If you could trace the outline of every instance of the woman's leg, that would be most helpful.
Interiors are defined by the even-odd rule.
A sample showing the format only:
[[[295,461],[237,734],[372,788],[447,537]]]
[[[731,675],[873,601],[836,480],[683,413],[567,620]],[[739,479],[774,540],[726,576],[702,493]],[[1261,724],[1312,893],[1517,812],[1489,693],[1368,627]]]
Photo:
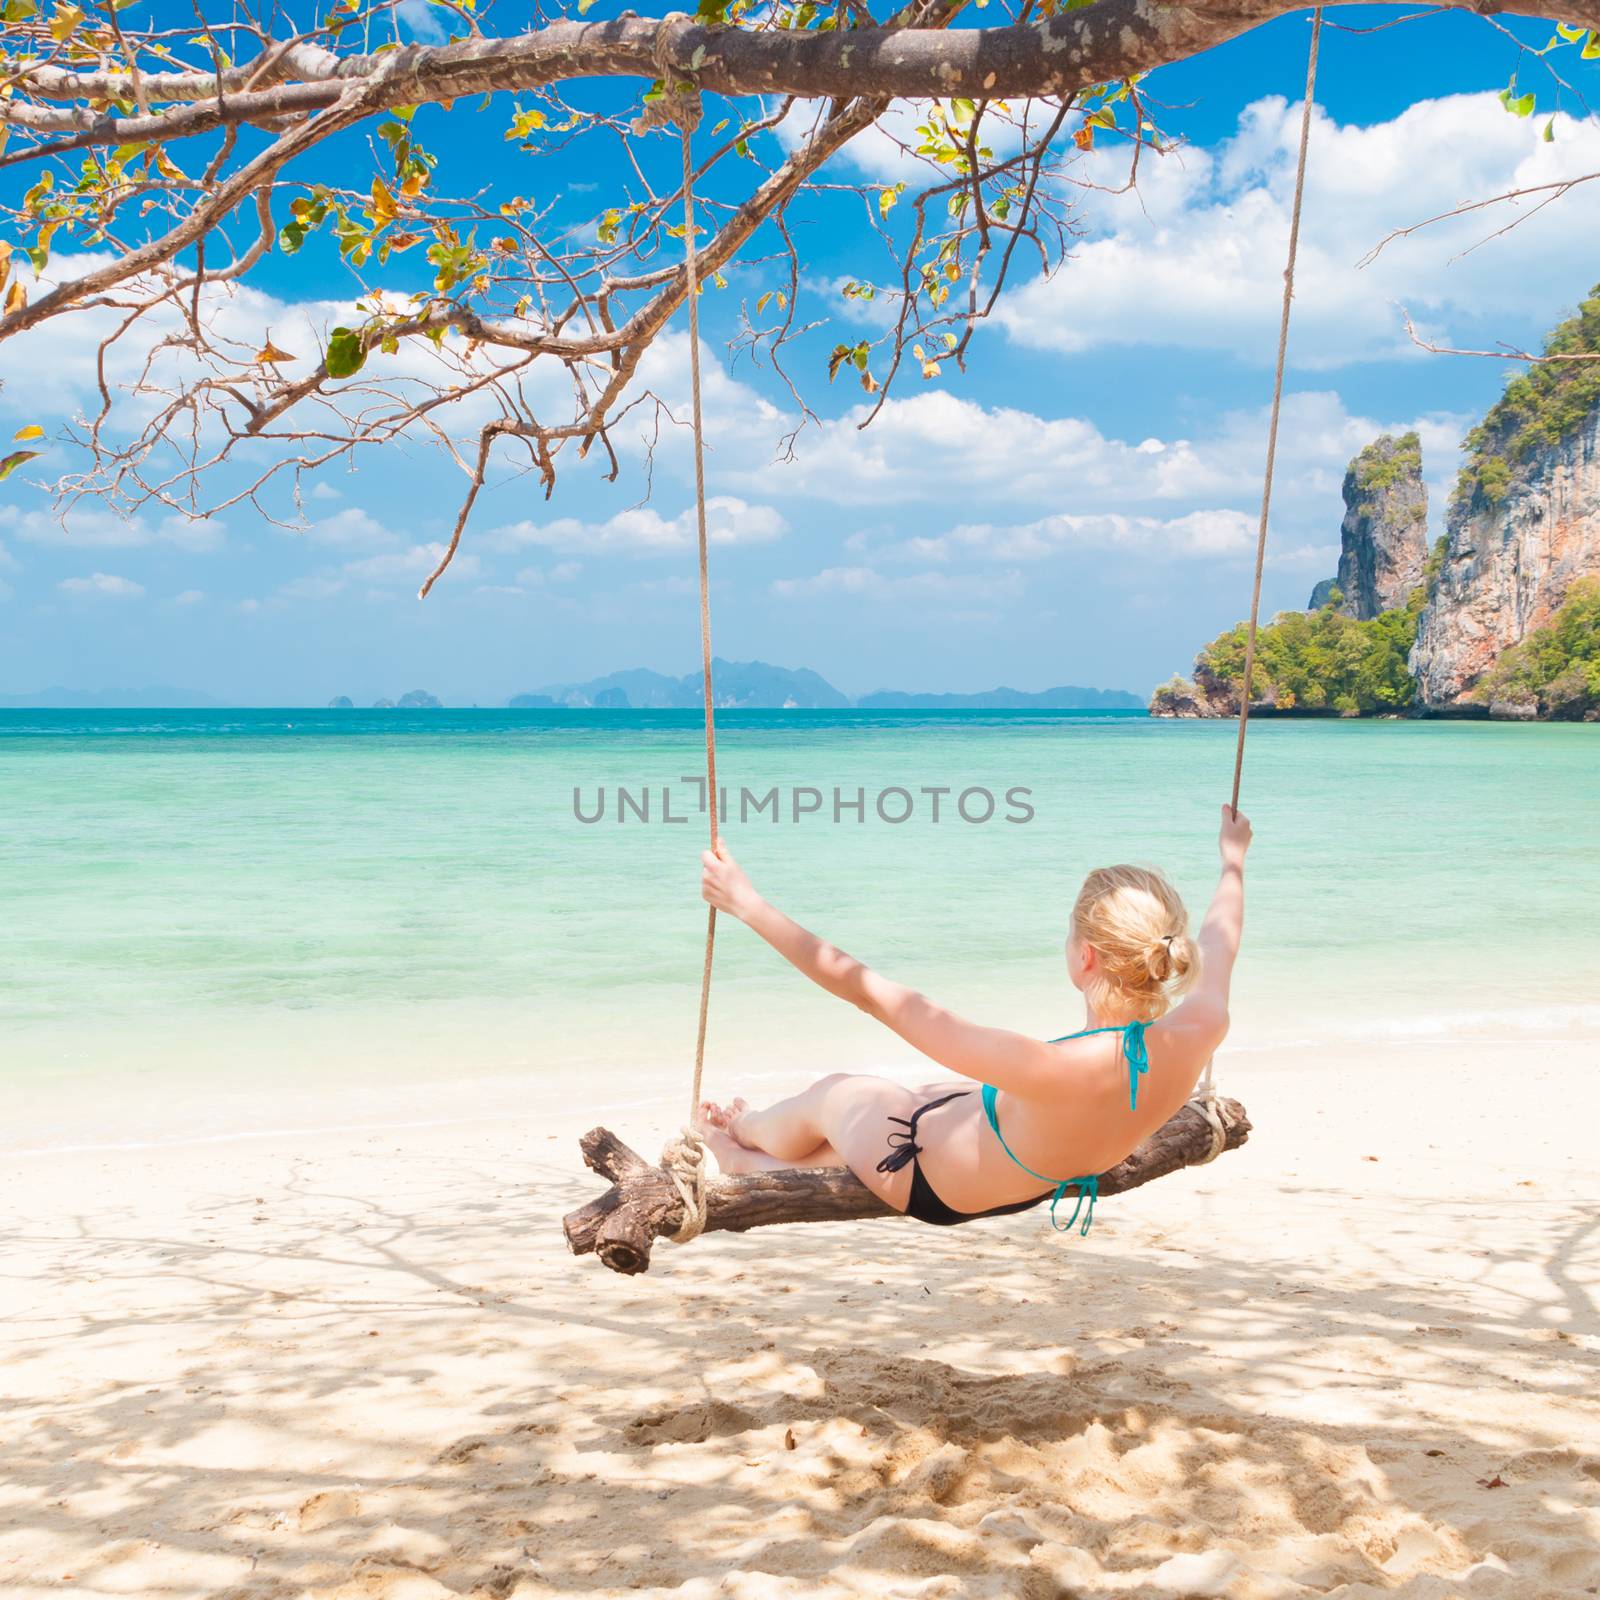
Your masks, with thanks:
[[[705,1123],[699,1130],[705,1143],[716,1157],[720,1171],[729,1176],[759,1172],[843,1167],[847,1163],[826,1141],[799,1159],[785,1160],[741,1144],[724,1130]]]
[[[833,1074],[819,1080],[801,1093],[762,1110],[744,1110],[726,1130],[702,1115],[701,1130],[726,1173],[845,1165],[886,1201],[902,1210],[910,1185],[909,1169],[887,1174],[876,1171],[878,1162],[889,1148],[890,1117],[909,1118],[922,1097],[889,1080],[863,1075]]]

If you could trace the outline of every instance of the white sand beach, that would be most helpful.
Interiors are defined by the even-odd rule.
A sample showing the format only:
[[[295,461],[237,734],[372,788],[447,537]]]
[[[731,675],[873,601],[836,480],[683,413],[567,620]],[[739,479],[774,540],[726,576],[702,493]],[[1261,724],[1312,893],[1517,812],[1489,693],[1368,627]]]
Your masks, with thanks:
[[[46,1595],[432,1600],[458,1596],[1230,1596],[1556,1597],[1600,1593],[1600,1115],[1594,1043],[1411,1044],[1228,1065],[1224,1087],[1247,1103],[1257,1128],[1246,1150],[1105,1203],[1089,1239],[1050,1235],[1040,1213],[948,1231],[895,1222],[789,1229],[661,1247],[649,1276],[626,1280],[565,1252],[559,1216],[597,1191],[577,1159],[581,1094],[558,1122],[513,1126],[503,1120],[12,1159],[3,1174],[5,1403],[0,1419],[0,1590],[21,1600]],[[647,1150],[669,1130],[619,1122],[618,1131]]]

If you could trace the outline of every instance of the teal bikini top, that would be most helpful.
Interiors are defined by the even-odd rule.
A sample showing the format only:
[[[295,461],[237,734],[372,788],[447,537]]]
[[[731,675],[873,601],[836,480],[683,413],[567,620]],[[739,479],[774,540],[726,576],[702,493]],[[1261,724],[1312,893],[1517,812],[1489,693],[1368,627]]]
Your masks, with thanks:
[[[1087,1175],[1065,1180],[1057,1180],[1037,1172],[1019,1159],[1007,1144],[999,1127],[996,1110],[997,1088],[984,1084],[981,1093],[982,1106],[988,1123],[1006,1154],[1019,1168],[1043,1182],[1055,1186],[1050,1208],[1052,1226],[1059,1231],[1070,1231],[1084,1212],[1079,1235],[1087,1235],[1092,1225],[1098,1193],[1098,1175]],[[1090,1035],[1115,1032],[1123,1035],[1123,1053],[1128,1067],[1131,1110],[1136,1110],[1139,1080],[1149,1069],[1144,1022],[1134,1021],[1123,1026],[1086,1029],[1048,1042],[1054,1043]],[[1076,1201],[1072,1215],[1063,1224],[1056,1216],[1057,1207],[1069,1188],[1075,1191]]]

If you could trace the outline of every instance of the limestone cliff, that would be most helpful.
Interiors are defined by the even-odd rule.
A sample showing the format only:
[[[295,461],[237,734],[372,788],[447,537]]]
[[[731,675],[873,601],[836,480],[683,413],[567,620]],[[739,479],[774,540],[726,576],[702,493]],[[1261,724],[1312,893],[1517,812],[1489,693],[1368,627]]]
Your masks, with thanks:
[[[1341,553],[1336,579],[1317,584],[1307,609],[1317,610],[1330,602],[1335,587],[1341,596],[1339,610],[1357,620],[1368,620],[1405,604],[1413,589],[1422,583],[1427,556],[1427,499],[1419,436],[1413,432],[1398,436],[1384,434],[1365,447],[1350,463],[1343,482],[1344,517],[1341,527]]]
[[[1435,713],[1480,710],[1472,690],[1502,652],[1552,617],[1577,579],[1600,574],[1600,397],[1577,420],[1557,415],[1560,433],[1548,425],[1528,437],[1528,407],[1519,404],[1512,415],[1523,423],[1513,435],[1493,414],[1467,443],[1474,448],[1446,520],[1445,556],[1432,597],[1420,621],[1410,667],[1418,682],[1418,705]]]

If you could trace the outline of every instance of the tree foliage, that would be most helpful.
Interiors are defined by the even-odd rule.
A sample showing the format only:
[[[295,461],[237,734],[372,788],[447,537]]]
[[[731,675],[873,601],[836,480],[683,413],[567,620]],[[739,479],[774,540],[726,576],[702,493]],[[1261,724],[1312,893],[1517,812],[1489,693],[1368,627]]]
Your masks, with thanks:
[[[1536,704],[1542,716],[1562,720],[1593,719],[1600,715],[1600,578],[1591,577],[1574,582],[1561,606],[1545,625],[1530,631],[1521,642],[1505,651],[1474,689],[1474,698],[1483,703],[1506,701]]]
[[[1268,701],[1283,711],[1328,712],[1355,715],[1404,711],[1413,704],[1415,686],[1407,664],[1428,590],[1418,585],[1404,605],[1365,621],[1357,621],[1336,610],[1337,600],[1315,612],[1285,612],[1258,631],[1252,698]],[[1248,629],[1242,622],[1207,645],[1196,660],[1197,675],[1227,686],[1236,703],[1242,689]]]
[[[488,0],[427,0],[448,39],[420,41],[406,31],[418,0],[335,0],[310,24],[267,0],[148,12],[123,0],[0,0],[0,347],[68,317],[90,318],[97,338],[98,404],[55,445],[76,448],[52,483],[65,505],[90,495],[129,515],[149,505],[200,518],[245,501],[277,523],[300,525],[299,479],[386,445],[433,444],[464,476],[449,560],[490,470],[531,473],[549,494],[564,463],[593,456],[615,477],[614,429],[631,416],[648,436],[678,421],[640,367],[692,292],[740,295],[737,348],[780,373],[803,420],[811,415],[789,361],[798,340],[835,313],[874,304],[881,319],[818,352],[823,381],[854,381],[878,409],[894,385],[957,380],[974,334],[1017,269],[1053,272],[1067,252],[1083,153],[1111,142],[1126,153],[1131,182],[1142,152],[1160,147],[1140,77],[1296,9],[1290,0],[994,0],[998,27],[967,25],[990,0],[914,0],[877,12],[867,0],[701,0],[696,14],[589,16],[596,0],[534,4],[497,35]],[[320,326],[239,330],[239,298],[270,257],[330,250],[350,277],[347,301]],[[796,205],[858,205],[879,252],[840,284],[817,285],[796,248]],[[915,134],[901,143],[919,181],[843,181],[823,169],[899,99],[916,105]],[[485,192],[479,163],[442,160],[444,117],[481,119],[482,136],[549,166],[515,194]],[[699,126],[692,156],[700,282],[691,285],[683,259],[685,192],[676,142],[643,128]],[[598,145],[621,157],[629,178],[577,216],[570,173]],[[1600,0],[1573,0],[1562,48],[1587,51]],[[1494,11],[1536,16],[1540,0],[1491,0]],[[0,460],[0,477],[32,463],[32,449]]]
[[[1422,455],[1420,437],[1414,430],[1397,437],[1385,435],[1365,446],[1352,463],[1358,488],[1370,492],[1377,492],[1392,486],[1404,475],[1421,473]]]
[[[1600,404],[1600,361],[1580,358],[1600,355],[1600,288],[1599,284],[1579,305],[1577,314],[1558,325],[1545,340],[1543,356],[1563,358],[1535,364],[1509,381],[1500,399],[1465,439],[1467,455],[1454,492],[1453,510],[1469,508],[1475,499],[1491,508],[1505,498],[1517,467],[1532,454],[1552,447],[1573,434]]]

